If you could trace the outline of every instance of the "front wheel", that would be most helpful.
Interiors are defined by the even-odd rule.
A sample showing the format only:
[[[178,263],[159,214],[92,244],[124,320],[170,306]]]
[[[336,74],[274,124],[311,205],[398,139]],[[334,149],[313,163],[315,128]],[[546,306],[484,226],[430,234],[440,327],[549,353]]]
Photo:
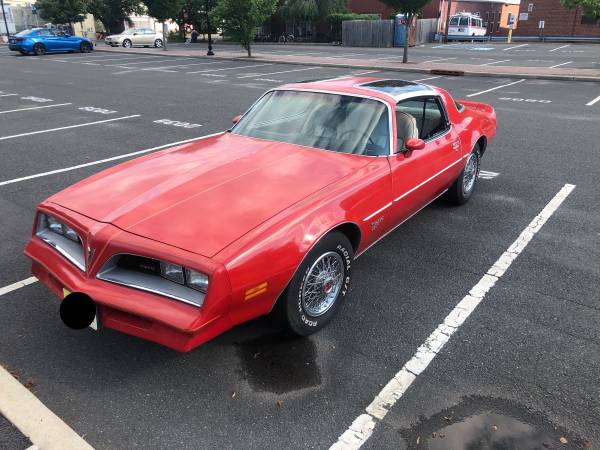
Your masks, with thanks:
[[[130,48],[132,47],[132,43],[131,40],[127,39],[125,39],[122,44],[123,47],[126,48]]]
[[[473,194],[479,173],[481,154],[479,146],[477,144],[468,156],[465,166],[461,173],[447,192],[447,197],[453,204],[460,205],[466,203]]]
[[[44,54],[45,54],[46,50],[43,44],[37,43],[36,43],[33,48],[33,52],[36,56],[40,56]]]
[[[80,45],[80,52],[83,53],[88,53],[92,51],[92,47],[90,43],[86,42],[82,42]]]
[[[154,47],[159,48],[161,48],[163,45],[163,41],[160,39],[156,39],[154,42]]]
[[[277,307],[287,326],[293,333],[304,336],[311,334],[319,330],[332,320],[348,292],[351,276],[351,268],[354,256],[353,246],[344,234],[337,232],[332,232],[321,239],[306,256],[296,272],[292,280],[278,301]]]
[[[28,52],[23,50],[19,50],[20,53],[24,56],[28,55]]]

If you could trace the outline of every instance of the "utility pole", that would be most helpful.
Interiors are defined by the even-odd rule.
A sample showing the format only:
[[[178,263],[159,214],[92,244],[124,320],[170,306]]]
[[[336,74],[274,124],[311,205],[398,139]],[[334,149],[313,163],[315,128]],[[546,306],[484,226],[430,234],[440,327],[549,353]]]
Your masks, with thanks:
[[[5,11],[4,6],[3,0],[0,0],[0,4],[4,20],[4,22],[6,30],[7,39],[10,38],[10,33],[8,27],[6,15]]]
[[[447,9],[445,21],[445,22],[444,43],[448,43],[449,22],[450,20],[451,4],[452,0],[446,0],[448,1],[447,5]]]

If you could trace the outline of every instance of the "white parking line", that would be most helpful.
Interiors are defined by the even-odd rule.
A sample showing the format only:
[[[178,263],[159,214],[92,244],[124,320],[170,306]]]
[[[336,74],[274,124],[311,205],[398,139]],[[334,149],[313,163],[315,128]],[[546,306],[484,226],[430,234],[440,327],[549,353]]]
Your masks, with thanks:
[[[505,59],[507,60],[502,60],[496,61],[480,64],[481,66],[485,66],[497,64],[505,62],[511,61],[511,59]]]
[[[503,50],[503,51],[507,51],[513,49],[519,48],[522,47],[530,45],[528,44],[523,44],[519,45],[508,47],[504,49]]]
[[[127,119],[132,118],[139,117],[141,115],[138,114],[116,118],[99,121],[85,123],[68,126],[55,128],[51,129],[41,130],[31,132],[8,136],[0,137],[0,141],[15,138],[51,132],[69,129],[87,126],[104,123]]]
[[[34,107],[30,107],[12,110],[0,111],[0,114],[12,113],[15,112],[31,110],[35,110],[45,108],[49,108],[61,106],[71,105],[73,103],[64,103],[62,104],[57,104],[42,106]]]
[[[304,71],[308,70],[312,70],[321,68],[323,67],[309,67],[305,68],[297,69],[281,71],[269,73],[253,74],[240,76],[236,77],[239,79],[248,78],[254,77],[267,76],[285,73]]]
[[[434,79],[440,78],[443,76],[432,76],[434,77],[430,77],[419,79],[413,80],[411,81],[417,82],[429,80]]]
[[[520,80],[507,84],[498,86],[482,91],[474,93],[467,95],[467,97],[471,97],[479,95],[485,93],[489,92],[506,87],[520,83],[526,80],[524,79],[520,79]]]
[[[13,96],[20,95],[15,93],[14,93],[12,94],[0,94],[0,97],[4,97]]]
[[[230,70],[247,68],[263,66],[269,66],[274,64],[272,63],[266,63],[264,64],[256,64],[244,66],[226,67],[227,68],[212,69],[200,70],[202,71],[185,72],[188,74],[192,74],[209,72],[226,70]]]
[[[383,420],[389,411],[404,394],[415,380],[441,351],[454,333],[474,311],[490,290],[505,273],[537,233],[560,206],[576,186],[567,183],[561,189],[533,220],[529,224],[512,244],[487,271],[480,280],[446,317],[444,321],[433,331],[412,357],[375,397],[373,401],[367,406],[364,413],[357,417],[351,425],[330,448],[330,450],[341,450],[358,449],[367,441],[372,434],[377,422]]]
[[[128,61],[141,59],[150,60],[156,61],[154,55],[153,57],[147,56],[140,56],[136,57],[123,57],[115,58],[103,59],[98,62],[103,63],[107,61],[115,61],[113,60],[122,61]],[[72,63],[77,64],[92,64],[88,62],[73,61],[71,61]],[[129,62],[126,63],[129,64]]]
[[[130,66],[134,65],[159,63],[175,61],[179,61],[193,59],[191,58],[170,58],[172,59],[156,60],[151,60],[132,62],[131,62],[124,63]],[[103,64],[103,66],[108,67],[118,67],[122,65],[120,64]]]
[[[440,61],[444,61],[458,59],[455,57],[452,57],[448,58],[441,58],[428,60],[419,62],[420,63],[432,63]]]
[[[31,392],[24,386],[4,368],[0,366],[0,390],[2,394],[0,398],[0,412],[13,424],[38,448],[51,450],[58,449],[65,449],[94,450],[90,445],[60,418],[49,409]]]
[[[549,49],[549,52],[553,52],[560,49],[565,48],[571,45],[569,44],[561,46],[551,49],[550,51]]]
[[[600,96],[597,97],[591,101],[586,104],[586,106],[591,106],[598,102],[599,100],[600,102]]]
[[[208,138],[222,133],[224,132],[219,132],[207,135],[166,144],[151,148],[120,155],[86,163],[69,167],[31,175],[0,182],[0,186],[7,185],[29,180],[56,174],[76,170],[78,169],[101,164],[117,160],[123,159],[174,146],[191,142],[198,140]]]
[[[0,296],[2,296],[8,293],[26,286],[36,282],[39,280],[35,277],[33,276],[28,278],[14,283],[1,288],[0,289]]]
[[[555,68],[569,64],[573,62],[574,61],[570,61],[563,63],[554,65],[549,67],[550,68]]]

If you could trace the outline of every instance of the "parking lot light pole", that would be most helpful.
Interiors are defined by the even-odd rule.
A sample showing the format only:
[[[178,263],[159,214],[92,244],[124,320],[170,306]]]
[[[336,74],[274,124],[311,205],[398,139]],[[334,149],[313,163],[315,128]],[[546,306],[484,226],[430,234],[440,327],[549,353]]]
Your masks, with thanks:
[[[5,11],[4,6],[3,0],[0,0],[0,3],[3,16],[4,20],[5,27],[6,31],[7,39],[10,38],[10,33],[8,27],[6,15]]]
[[[208,49],[207,56],[214,56],[214,53],[212,47],[212,40],[211,31],[210,16],[209,11],[210,13],[210,0],[207,0],[205,4],[206,10],[206,18],[208,33]]]

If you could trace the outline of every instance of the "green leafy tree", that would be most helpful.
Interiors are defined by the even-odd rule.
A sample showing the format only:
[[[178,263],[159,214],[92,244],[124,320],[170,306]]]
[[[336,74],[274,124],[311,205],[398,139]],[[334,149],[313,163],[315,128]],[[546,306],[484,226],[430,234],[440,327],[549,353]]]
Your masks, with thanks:
[[[169,19],[175,19],[180,15],[184,0],[143,0],[143,4],[146,6],[148,15],[157,19],[158,21],[163,22]]]
[[[327,23],[330,25],[331,31],[331,36],[332,40],[339,42],[342,40],[342,22],[350,20],[379,20],[380,18],[379,14],[362,14],[343,12],[345,13],[335,13],[329,14],[326,18]]]
[[[578,7],[578,6],[582,8],[584,14],[590,16],[600,19],[600,0],[561,0],[561,4],[566,7],[572,9]]]
[[[49,21],[55,24],[70,24],[81,22],[85,19],[86,7],[86,0],[37,0],[35,4],[36,8],[39,12],[40,16]]]
[[[384,4],[393,9],[395,14],[402,13],[406,14],[407,22],[403,56],[403,63],[406,63],[408,58],[408,42],[410,25],[415,17],[420,13],[423,8],[430,0],[381,0]]]
[[[179,26],[183,36],[183,29],[185,24],[193,25],[194,29],[201,33],[207,33],[208,31],[207,14],[211,11],[214,6],[215,0],[185,0],[181,12],[175,20]],[[217,31],[214,25],[211,22],[211,33],[215,34]]]
[[[91,14],[101,22],[108,33],[118,33],[123,31],[123,22],[127,20],[132,13],[142,13],[143,9],[138,0],[88,0],[87,7],[87,12]]]
[[[286,20],[297,21],[315,21],[321,18],[325,18],[331,14],[345,12],[346,8],[347,0],[284,0],[281,5],[280,10],[282,15]]]
[[[277,5],[277,0],[219,0],[211,13],[217,26],[222,28],[225,34],[237,41],[243,48],[247,50],[248,57],[251,57],[251,44],[259,27],[275,12]]]

